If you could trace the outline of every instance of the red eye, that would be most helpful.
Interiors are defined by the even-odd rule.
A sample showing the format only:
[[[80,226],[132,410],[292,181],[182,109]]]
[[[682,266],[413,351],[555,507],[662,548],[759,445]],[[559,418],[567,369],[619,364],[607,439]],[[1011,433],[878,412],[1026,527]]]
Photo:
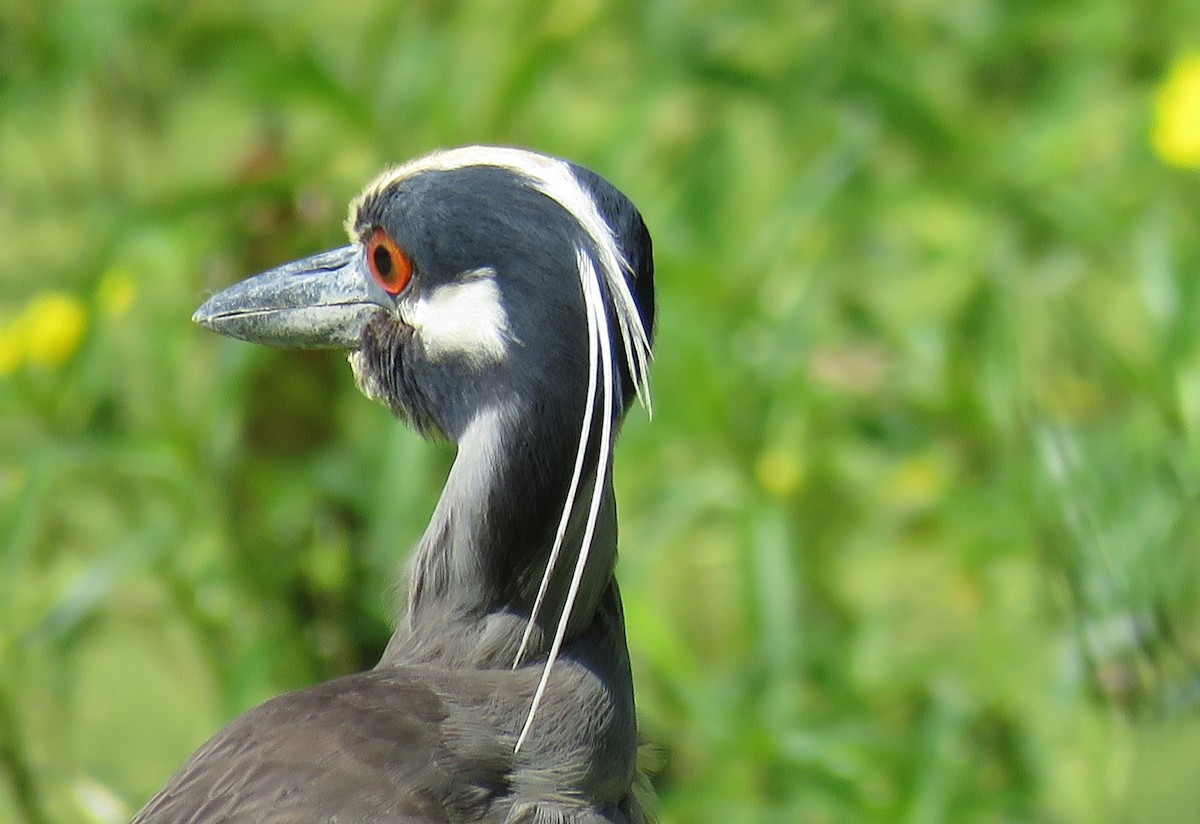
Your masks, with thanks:
[[[408,258],[382,229],[376,228],[367,243],[366,255],[371,274],[389,294],[396,295],[404,290],[412,276],[412,264]]]

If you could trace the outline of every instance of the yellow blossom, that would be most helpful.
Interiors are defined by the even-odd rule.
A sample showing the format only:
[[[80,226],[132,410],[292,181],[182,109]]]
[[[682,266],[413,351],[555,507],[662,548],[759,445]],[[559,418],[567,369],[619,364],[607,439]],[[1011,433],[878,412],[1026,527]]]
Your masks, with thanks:
[[[761,453],[755,464],[755,475],[761,487],[774,496],[782,498],[787,497],[798,488],[803,477],[803,465],[795,451],[773,448]]]
[[[134,279],[127,270],[120,268],[111,268],[105,272],[98,284],[96,294],[97,305],[107,315],[111,317],[119,317],[123,315],[130,309],[136,295]]]
[[[22,323],[25,349],[29,362],[41,367],[54,367],[62,365],[75,353],[82,339],[86,323],[85,309],[78,299],[66,293],[46,292],[34,297],[26,307]]]
[[[1155,152],[1168,164],[1189,168],[1200,168],[1200,51],[1181,57],[1174,62],[1155,95],[1155,109],[1151,140]]]
[[[937,503],[945,493],[950,482],[949,469],[944,458],[932,451],[904,458],[887,476],[883,492],[884,497],[891,505],[904,509],[920,509]]]

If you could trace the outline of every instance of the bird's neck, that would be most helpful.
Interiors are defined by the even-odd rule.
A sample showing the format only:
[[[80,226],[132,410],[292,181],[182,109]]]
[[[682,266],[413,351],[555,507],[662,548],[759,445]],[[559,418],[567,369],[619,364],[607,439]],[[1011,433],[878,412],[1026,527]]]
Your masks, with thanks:
[[[561,521],[571,479],[575,445],[555,440],[562,427],[539,426],[536,418],[510,409],[492,409],[477,416],[458,441],[458,452],[430,522],[415,551],[411,565],[407,609],[382,663],[422,662],[481,667],[510,667],[520,647]],[[598,515],[566,638],[588,631],[599,609],[620,611],[613,581],[617,537],[616,510],[609,471],[600,480]],[[584,537],[589,508],[596,490],[595,460],[585,464],[554,568],[523,659],[544,658],[560,615]]]

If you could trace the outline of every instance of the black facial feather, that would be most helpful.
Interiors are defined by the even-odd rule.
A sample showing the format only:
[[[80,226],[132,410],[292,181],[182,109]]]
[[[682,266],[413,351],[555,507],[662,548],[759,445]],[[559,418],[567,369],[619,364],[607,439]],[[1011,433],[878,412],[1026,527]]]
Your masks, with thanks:
[[[397,341],[413,349],[399,362],[408,379],[401,381],[387,375],[376,375],[379,384],[403,391],[418,384],[425,387],[428,414],[442,432],[454,440],[485,404],[501,398],[518,406],[551,402],[568,407],[570,420],[579,420],[587,384],[586,324],[575,250],[585,242],[579,225],[562,207],[530,186],[519,174],[495,167],[470,167],[453,171],[423,172],[366,198],[358,208],[354,231],[362,236],[378,226],[386,231],[412,261],[414,274],[409,287],[413,298],[462,279],[465,273],[485,268],[493,271],[508,325],[510,352],[507,361],[474,368],[468,359],[443,356],[433,363],[420,352],[420,336]],[[409,411],[421,403],[418,399],[388,398],[392,405]],[[384,363],[377,357],[367,360],[376,365]]]
[[[424,437],[446,438],[447,434],[436,418],[434,409],[420,382],[413,379],[410,370],[406,368],[405,359],[409,344],[413,337],[413,330],[381,311],[364,328],[359,350],[362,371],[371,378],[382,393],[383,399],[396,417],[411,426]]]

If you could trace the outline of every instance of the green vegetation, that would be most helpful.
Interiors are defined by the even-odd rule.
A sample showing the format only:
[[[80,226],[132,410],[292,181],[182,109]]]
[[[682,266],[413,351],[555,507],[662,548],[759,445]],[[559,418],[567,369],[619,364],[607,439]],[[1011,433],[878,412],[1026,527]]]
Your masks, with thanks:
[[[714,822],[1192,822],[1200,820],[1200,185],[1188,155],[1187,92],[1155,95],[1174,62],[1200,45],[1200,3],[1075,0],[644,2],[181,3],[0,1],[0,823],[122,821],[225,719],[270,695],[372,664],[387,636],[397,570],[426,520],[451,454],[421,442],[357,393],[339,355],[279,352],[216,338],[187,320],[204,295],[251,272],[340,243],[344,204],[383,166],[438,146],[484,141],[527,145],[584,162],[611,178],[640,205],[656,239],[660,301],[653,422],[634,412],[618,454],[623,583],[644,733],[666,824]],[[1155,102],[1185,125],[1153,143]]]

